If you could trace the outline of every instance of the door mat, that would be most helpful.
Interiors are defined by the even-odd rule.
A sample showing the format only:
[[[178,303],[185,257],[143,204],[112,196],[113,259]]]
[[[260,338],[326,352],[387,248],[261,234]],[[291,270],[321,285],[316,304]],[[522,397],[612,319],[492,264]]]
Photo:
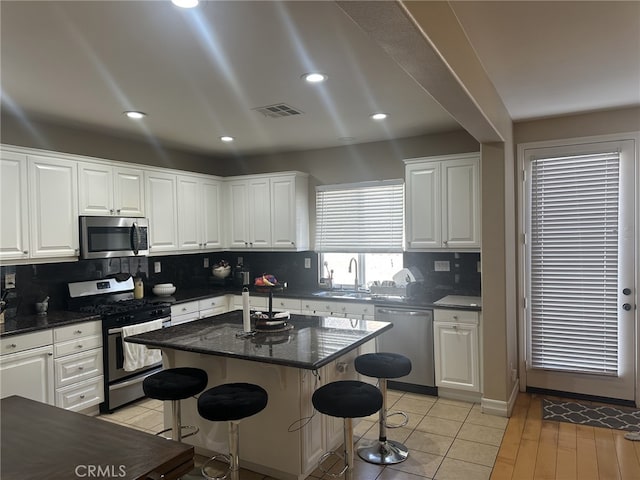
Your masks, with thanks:
[[[640,410],[631,408],[601,405],[587,405],[575,402],[560,401],[547,399],[543,399],[543,419],[573,423],[591,426],[623,430],[636,431],[640,430]]]

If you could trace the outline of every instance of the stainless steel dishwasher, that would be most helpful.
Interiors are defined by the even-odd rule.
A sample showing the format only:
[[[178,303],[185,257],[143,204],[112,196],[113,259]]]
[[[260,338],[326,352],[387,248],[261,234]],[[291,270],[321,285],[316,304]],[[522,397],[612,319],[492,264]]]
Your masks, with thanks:
[[[388,381],[389,387],[401,390],[419,393],[436,394],[437,390],[435,384],[433,326],[433,311],[426,309],[406,308],[391,306],[375,306],[375,320],[393,323],[393,328],[378,336],[376,345],[379,352],[390,352],[402,354],[409,358],[412,363],[412,370],[409,375]]]

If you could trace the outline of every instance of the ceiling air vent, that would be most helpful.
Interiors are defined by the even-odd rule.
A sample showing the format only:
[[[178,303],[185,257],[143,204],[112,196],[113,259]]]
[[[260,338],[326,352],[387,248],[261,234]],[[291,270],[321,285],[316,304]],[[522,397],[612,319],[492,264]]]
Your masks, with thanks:
[[[277,104],[261,107],[256,108],[252,109],[259,112],[268,117],[276,118],[292,116],[297,115],[301,115],[303,112],[283,103],[279,103],[281,104]]]

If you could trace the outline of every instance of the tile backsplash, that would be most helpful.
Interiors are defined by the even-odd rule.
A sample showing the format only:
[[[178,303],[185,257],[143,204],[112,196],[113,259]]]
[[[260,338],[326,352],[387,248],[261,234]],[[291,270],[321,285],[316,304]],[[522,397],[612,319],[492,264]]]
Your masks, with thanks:
[[[125,272],[142,275],[147,291],[155,284],[171,282],[180,288],[198,287],[210,284],[212,266],[224,259],[234,268],[240,261],[250,272],[251,279],[264,273],[274,274],[280,281],[286,281],[291,290],[313,290],[318,287],[319,255],[314,251],[292,252],[260,252],[234,251],[183,255],[174,255],[134,258],[119,258],[43,264],[0,266],[1,288],[5,290],[4,280],[7,273],[16,273],[16,288],[10,291],[8,314],[33,314],[34,303],[49,295],[50,310],[65,309],[68,301],[67,283],[72,282],[99,279],[113,274]],[[403,257],[404,267],[416,267],[424,277],[425,289],[431,294],[436,295],[442,294],[481,295],[480,253],[428,252],[405,252]],[[159,263],[160,273],[155,273],[155,263]],[[310,268],[304,268],[307,262]]]

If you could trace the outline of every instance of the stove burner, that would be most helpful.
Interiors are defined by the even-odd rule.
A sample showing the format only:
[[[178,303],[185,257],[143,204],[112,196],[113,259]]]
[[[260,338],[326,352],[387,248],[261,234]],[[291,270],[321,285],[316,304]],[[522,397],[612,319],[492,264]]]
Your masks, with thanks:
[[[104,303],[98,303],[79,307],[78,310],[82,312],[103,315],[111,315],[121,313],[127,313],[134,312],[146,309],[151,306],[161,306],[165,304],[156,304],[148,300],[142,299],[127,299],[129,300],[112,301],[108,301]]]

